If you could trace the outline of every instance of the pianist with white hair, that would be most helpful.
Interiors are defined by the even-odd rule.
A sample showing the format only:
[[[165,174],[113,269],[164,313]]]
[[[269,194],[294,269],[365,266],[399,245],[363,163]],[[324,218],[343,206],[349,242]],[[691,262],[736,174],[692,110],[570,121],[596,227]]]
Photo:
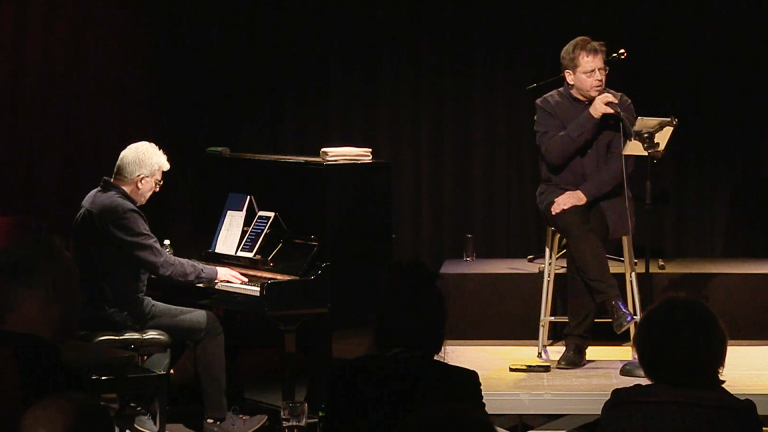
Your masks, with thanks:
[[[216,316],[209,311],[173,306],[154,301],[145,295],[148,275],[184,283],[212,283],[216,280],[239,283],[248,280],[239,273],[226,267],[214,267],[167,254],[149,228],[146,218],[139,207],[161,188],[163,172],[171,168],[166,156],[154,143],[143,141],[128,145],[119,155],[112,178],[103,178],[99,187],[90,192],[83,201],[73,224],[73,250],[80,271],[83,302],[84,327],[89,330],[111,331],[157,329],[166,332],[175,341],[188,341],[195,345],[195,366],[202,392],[205,418],[203,428],[205,432],[233,431],[244,432],[253,431],[265,423],[266,416],[243,417],[230,414],[225,396],[226,386],[223,330]]]

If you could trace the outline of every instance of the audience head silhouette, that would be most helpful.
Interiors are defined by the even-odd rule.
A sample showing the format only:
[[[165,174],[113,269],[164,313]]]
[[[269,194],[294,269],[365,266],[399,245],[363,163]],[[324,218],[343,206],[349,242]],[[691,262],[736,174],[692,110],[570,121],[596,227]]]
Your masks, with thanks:
[[[426,356],[433,357],[441,351],[445,335],[446,311],[443,297],[436,284],[437,276],[425,264],[415,261],[393,263],[385,277],[382,297],[379,305],[374,338],[374,343],[379,353],[383,354],[399,351],[405,351]]]
[[[13,222],[6,220],[4,224],[14,225],[17,229],[13,238],[4,240],[4,244],[0,251],[0,327],[12,331],[35,334],[49,340],[60,340],[72,335],[76,328],[77,319],[79,312],[79,295],[77,271],[73,260],[57,237],[47,234],[43,228],[20,221]]]
[[[92,432],[112,432],[116,430],[111,414],[107,408],[92,397],[78,393],[60,393],[43,399],[28,409],[21,420],[19,432],[81,432],[85,431]]]
[[[700,300],[690,297],[669,297],[648,310],[639,323],[634,342],[640,364],[650,380],[655,383],[688,388],[710,388],[720,386],[723,382],[719,377],[725,362],[728,338],[722,323],[710,308]]]

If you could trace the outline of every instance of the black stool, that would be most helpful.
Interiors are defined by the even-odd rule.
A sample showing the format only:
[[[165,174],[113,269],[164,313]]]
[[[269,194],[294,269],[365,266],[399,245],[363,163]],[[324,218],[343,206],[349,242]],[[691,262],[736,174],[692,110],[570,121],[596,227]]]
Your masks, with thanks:
[[[81,341],[133,352],[138,355],[138,362],[125,365],[115,365],[105,364],[89,367],[86,371],[89,377],[87,384],[89,391],[98,394],[114,393],[120,397],[135,394],[152,393],[155,416],[153,422],[158,431],[164,431],[167,420],[167,398],[171,352],[171,339],[165,332],[150,329],[141,331],[124,331],[114,332],[104,331],[83,333],[78,337]],[[125,427],[132,431],[138,431],[131,420]],[[119,406],[118,413],[122,412],[127,407]],[[117,415],[115,423],[121,423]]]

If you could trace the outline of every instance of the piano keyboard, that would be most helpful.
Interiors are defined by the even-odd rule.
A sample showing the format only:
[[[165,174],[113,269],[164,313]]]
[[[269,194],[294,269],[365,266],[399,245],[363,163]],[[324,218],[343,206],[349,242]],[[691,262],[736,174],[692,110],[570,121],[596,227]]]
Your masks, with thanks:
[[[217,282],[214,287],[216,289],[232,292],[255,296],[260,296],[261,292],[260,285],[256,283],[245,282],[240,284],[227,282]]]

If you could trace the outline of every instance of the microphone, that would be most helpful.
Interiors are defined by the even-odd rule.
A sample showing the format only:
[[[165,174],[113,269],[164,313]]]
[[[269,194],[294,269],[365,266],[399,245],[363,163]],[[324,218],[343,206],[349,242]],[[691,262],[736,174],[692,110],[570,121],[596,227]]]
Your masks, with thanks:
[[[622,48],[617,52],[613,54],[605,60],[607,61],[605,62],[613,62],[626,58],[627,54],[626,50]]]
[[[617,103],[609,102],[604,104],[614,110],[615,114],[619,115],[623,117],[624,115],[622,111],[620,109]]]
[[[631,137],[633,133],[633,127],[629,117],[623,113],[617,104],[612,102],[607,102],[609,103],[604,104],[614,110],[615,115],[619,116],[620,121],[621,120],[622,124],[625,129],[625,133]]]

